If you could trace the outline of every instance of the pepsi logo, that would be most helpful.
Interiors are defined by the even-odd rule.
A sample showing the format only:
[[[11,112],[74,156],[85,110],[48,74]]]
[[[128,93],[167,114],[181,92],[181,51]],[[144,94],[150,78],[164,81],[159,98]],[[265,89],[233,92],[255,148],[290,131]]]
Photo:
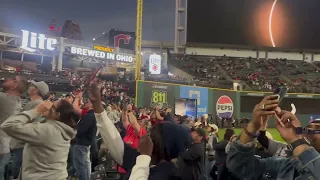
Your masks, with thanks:
[[[231,98],[225,95],[221,96],[217,101],[216,106],[216,111],[218,116],[222,118],[228,118],[232,117],[234,106],[233,107],[233,102]]]

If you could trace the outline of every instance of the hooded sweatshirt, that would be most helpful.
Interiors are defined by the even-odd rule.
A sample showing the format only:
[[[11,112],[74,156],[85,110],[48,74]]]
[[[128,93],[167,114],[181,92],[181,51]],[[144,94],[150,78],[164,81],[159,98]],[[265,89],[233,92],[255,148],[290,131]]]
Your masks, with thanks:
[[[35,110],[29,110],[31,111],[26,111],[11,117],[4,122],[1,126],[2,130],[11,136],[19,140],[26,142],[23,153],[22,174],[22,180],[33,180],[37,179],[54,180],[64,180],[68,177],[67,168],[67,160],[71,139],[75,138],[76,131],[69,126],[61,122],[53,120],[47,120],[42,123],[32,123],[30,122],[38,116]]]
[[[20,111],[21,107],[21,101],[20,97],[16,96],[14,96],[4,93],[0,92],[0,125],[7,119],[11,116],[18,113]],[[5,132],[0,129],[0,155],[2,154],[6,154],[10,152],[10,143],[11,137],[6,134]]]

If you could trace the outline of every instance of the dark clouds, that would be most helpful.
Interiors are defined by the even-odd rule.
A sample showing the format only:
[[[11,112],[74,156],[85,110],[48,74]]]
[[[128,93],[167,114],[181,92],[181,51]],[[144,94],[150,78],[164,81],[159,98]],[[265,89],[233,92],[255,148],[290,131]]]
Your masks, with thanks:
[[[49,25],[52,18],[56,16],[57,24],[62,26],[65,19],[70,19],[80,24],[85,39],[89,40],[94,37],[98,36],[112,28],[124,30],[135,31],[136,17],[136,0],[0,0],[0,27],[8,27],[16,29],[26,29],[41,32],[45,31]],[[172,41],[174,36],[174,16],[175,0],[144,0],[143,38],[145,40],[153,40]]]

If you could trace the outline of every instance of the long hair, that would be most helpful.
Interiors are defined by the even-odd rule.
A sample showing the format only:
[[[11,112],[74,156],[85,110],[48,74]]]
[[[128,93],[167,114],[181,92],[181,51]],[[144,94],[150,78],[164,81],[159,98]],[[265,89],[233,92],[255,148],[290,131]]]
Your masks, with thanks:
[[[75,129],[78,121],[80,117],[75,111],[73,107],[70,103],[65,100],[61,100],[60,105],[57,107],[56,112],[58,112],[60,114],[59,121],[64,123],[69,126]]]
[[[166,152],[165,147],[165,146],[162,134],[162,124],[157,124],[153,126],[150,133],[150,136],[154,144],[153,150],[152,157],[153,164],[157,164],[158,163],[162,160],[169,160],[168,155]]]

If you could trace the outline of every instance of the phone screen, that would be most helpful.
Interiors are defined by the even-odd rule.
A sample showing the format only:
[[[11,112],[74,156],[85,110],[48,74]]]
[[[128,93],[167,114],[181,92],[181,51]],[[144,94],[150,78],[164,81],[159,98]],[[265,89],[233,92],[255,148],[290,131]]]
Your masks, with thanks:
[[[277,88],[274,93],[274,94],[278,96],[278,99],[280,103],[287,93],[288,89],[288,88],[284,86],[281,86],[277,87]]]

